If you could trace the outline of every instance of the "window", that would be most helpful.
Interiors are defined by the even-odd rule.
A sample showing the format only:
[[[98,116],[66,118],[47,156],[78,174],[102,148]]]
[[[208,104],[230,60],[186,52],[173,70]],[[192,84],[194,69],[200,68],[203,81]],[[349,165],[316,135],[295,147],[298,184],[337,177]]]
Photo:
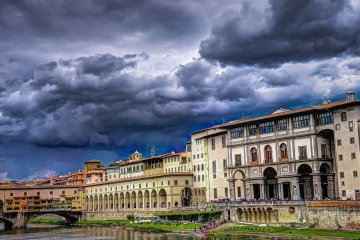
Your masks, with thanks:
[[[241,198],[241,187],[237,187],[237,197],[240,198]]]
[[[355,141],[354,137],[351,137],[350,140],[350,144],[354,144],[355,142]]]
[[[10,196],[13,196],[13,193],[10,193]]]
[[[299,146],[299,159],[302,160],[307,159],[307,150],[306,146]]]
[[[197,179],[195,175],[194,177],[194,182],[196,182],[196,178]]]
[[[227,170],[227,161],[225,158],[223,161],[223,167],[224,171]]]
[[[337,146],[341,146],[342,144],[341,139],[338,139],[337,142]]]
[[[342,122],[347,121],[347,116],[346,112],[342,112],[341,115],[341,120]]]
[[[256,125],[254,124],[252,125],[250,125],[249,128],[249,135],[251,136],[256,135]]]
[[[197,170],[200,171],[200,164],[197,165]]]
[[[212,150],[215,150],[215,144],[216,146],[215,138],[211,138],[211,142]]]
[[[37,192],[37,195],[40,196],[40,192]]]
[[[194,153],[193,158],[194,159],[196,159],[196,155]]]
[[[345,186],[345,182],[343,181],[341,181],[341,186]]]
[[[201,153],[201,158],[203,158],[203,153]]]
[[[265,163],[269,163],[273,162],[272,155],[272,150],[271,146],[267,145],[264,150],[265,150]]]
[[[278,121],[278,130],[280,131],[284,131],[288,128],[287,127],[286,119],[282,119]]]
[[[274,132],[274,121],[270,121],[270,122],[261,123],[259,124],[259,128],[260,134],[264,134]]]
[[[196,139],[195,142],[196,145],[200,145],[202,143],[202,139]]]
[[[356,170],[354,171],[353,172],[353,177],[358,177],[358,174]]]
[[[24,196],[27,196],[27,192],[24,192]]]
[[[339,155],[338,156],[338,160],[341,161],[343,160],[343,155],[341,154]]]
[[[50,195],[53,195],[53,193],[54,192],[50,191]]]
[[[252,149],[251,147],[251,161],[253,162],[257,162],[257,150],[254,146]]]
[[[292,119],[293,123],[293,127],[295,128],[299,128],[308,127],[309,125],[309,115],[302,115],[304,116],[300,116],[294,117]]]
[[[185,185],[189,185],[189,181],[187,180],[185,180]]]
[[[215,180],[216,176],[216,170],[217,172],[216,165],[216,161],[213,161],[212,164],[212,168],[213,172],[212,170],[213,174],[213,177]]]
[[[178,181],[176,180],[174,180],[174,185],[178,185]]]
[[[244,131],[243,127],[236,127],[238,128],[234,128],[230,130],[230,134],[232,139],[234,139],[238,138],[243,137],[244,133]]]
[[[316,121],[318,125],[323,125],[332,124],[333,122],[333,118],[332,113],[328,111],[329,112],[320,113],[316,115],[315,116]]]
[[[342,193],[342,197],[346,197],[346,192],[347,191],[343,190],[340,192]]]
[[[62,191],[62,194],[65,194],[65,191]]]
[[[226,146],[226,137],[224,134],[222,137],[222,148],[225,148]]]
[[[235,167],[238,167],[242,165],[241,162],[241,154],[236,154],[235,157]]]
[[[280,146],[281,159],[286,159],[288,158],[287,145],[284,143],[283,142]]]
[[[202,176],[202,181],[204,182],[205,181],[204,176],[203,174]]]
[[[201,170],[204,170],[204,164],[201,165]]]
[[[351,153],[351,159],[355,159],[356,158],[356,154],[355,153]]]
[[[227,178],[227,172],[225,170],[224,174],[224,178]]]
[[[353,132],[353,121],[349,121],[348,124],[350,133],[351,132]]]
[[[200,182],[200,177],[202,176],[198,175],[198,182]]]
[[[335,127],[336,130],[340,130],[340,124],[336,124]]]
[[[217,199],[217,189],[216,188],[212,191],[214,191],[214,199]]]
[[[186,147],[186,151],[189,152],[191,152],[191,145],[187,145]]]
[[[225,198],[228,198],[228,188],[225,188]]]
[[[340,178],[344,178],[344,172],[340,172]]]

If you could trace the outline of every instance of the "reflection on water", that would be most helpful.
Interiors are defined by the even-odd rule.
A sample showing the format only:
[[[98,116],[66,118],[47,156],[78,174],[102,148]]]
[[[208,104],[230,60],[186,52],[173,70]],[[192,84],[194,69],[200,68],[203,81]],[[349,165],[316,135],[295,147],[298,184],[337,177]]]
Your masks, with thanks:
[[[193,238],[185,235],[177,234],[148,233],[118,228],[96,227],[74,227],[54,226],[38,224],[29,225],[28,229],[6,231],[0,232],[0,239],[13,240],[27,240],[31,239],[50,240],[68,239],[75,240],[106,240],[110,239],[131,240],[176,240],[193,239]],[[269,239],[267,238],[261,238],[253,236],[241,236],[243,237],[229,238],[220,238],[223,239],[250,240],[258,240]],[[285,240],[285,237],[280,239]]]

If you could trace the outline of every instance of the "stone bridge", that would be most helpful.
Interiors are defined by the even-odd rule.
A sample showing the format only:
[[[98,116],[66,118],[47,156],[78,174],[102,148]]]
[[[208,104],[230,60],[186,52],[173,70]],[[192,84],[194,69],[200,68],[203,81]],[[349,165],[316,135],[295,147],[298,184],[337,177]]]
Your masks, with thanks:
[[[82,213],[81,211],[61,210],[53,210],[51,211],[26,211],[12,212],[8,213],[0,212],[0,221],[4,222],[4,230],[7,230],[21,228],[25,228],[27,227],[27,223],[32,219],[42,215],[49,214],[54,214],[65,218],[67,224],[71,224],[75,223],[80,220]]]

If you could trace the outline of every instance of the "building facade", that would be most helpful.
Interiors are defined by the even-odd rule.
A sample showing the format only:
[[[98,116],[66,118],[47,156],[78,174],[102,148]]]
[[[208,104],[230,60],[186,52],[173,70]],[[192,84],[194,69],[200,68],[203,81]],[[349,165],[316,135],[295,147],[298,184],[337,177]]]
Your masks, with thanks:
[[[228,129],[229,173],[231,177],[229,181],[232,192],[232,199],[282,199],[295,200],[304,199],[308,200],[317,199],[331,199],[339,197],[357,199],[356,194],[359,190],[360,183],[357,179],[357,174],[359,170],[359,161],[357,157],[359,149],[359,133],[358,129],[359,109],[359,102],[348,96],[348,100],[331,103],[325,101],[322,105],[290,111],[282,109],[266,116],[250,119],[245,119],[224,124],[223,128]]]

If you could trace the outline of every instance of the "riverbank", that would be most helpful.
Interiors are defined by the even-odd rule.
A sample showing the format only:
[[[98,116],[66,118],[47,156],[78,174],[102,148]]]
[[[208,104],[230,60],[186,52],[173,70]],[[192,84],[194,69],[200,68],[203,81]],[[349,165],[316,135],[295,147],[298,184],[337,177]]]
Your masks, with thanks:
[[[154,232],[192,232],[196,228],[200,227],[204,224],[198,223],[192,223],[170,222],[136,222],[129,220],[83,220],[74,225],[77,226],[92,226],[115,227],[119,227],[130,228],[141,231]]]
[[[308,228],[300,229],[296,228],[280,227],[273,227],[245,225],[232,225],[230,226],[224,226],[217,229],[209,232],[208,235],[212,237],[224,237],[236,235],[244,235],[271,236],[285,236],[291,239],[309,239],[313,238],[319,239],[319,237],[326,239],[360,239],[360,232],[352,232],[348,231],[332,230],[314,229]]]

